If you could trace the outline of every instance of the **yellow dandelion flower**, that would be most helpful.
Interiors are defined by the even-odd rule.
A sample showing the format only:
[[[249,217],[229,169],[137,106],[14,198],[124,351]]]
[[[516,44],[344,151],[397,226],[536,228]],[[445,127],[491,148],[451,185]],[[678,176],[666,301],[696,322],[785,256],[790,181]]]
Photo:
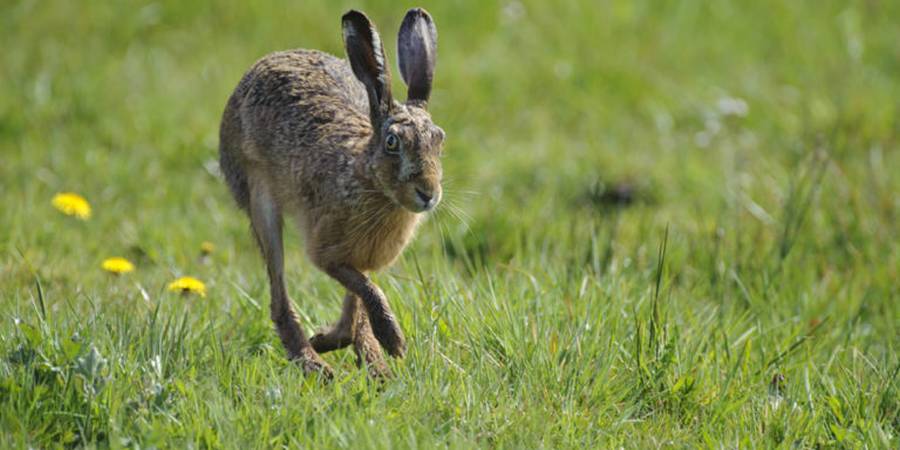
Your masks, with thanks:
[[[215,247],[214,244],[208,241],[203,241],[205,242],[202,242],[200,247],[202,255],[207,255],[211,254],[215,251]]]
[[[91,213],[91,206],[84,197],[74,193],[58,193],[53,197],[52,202],[53,206],[58,210],[67,215],[76,217],[82,220],[90,219]]]
[[[175,292],[180,292],[184,294],[193,293],[203,297],[206,295],[206,288],[204,283],[197,279],[192,277],[182,277],[175,280],[168,285],[168,290]]]
[[[134,269],[134,265],[128,260],[124,258],[120,257],[112,257],[105,259],[102,263],[102,269],[106,271],[117,275],[132,272]]]

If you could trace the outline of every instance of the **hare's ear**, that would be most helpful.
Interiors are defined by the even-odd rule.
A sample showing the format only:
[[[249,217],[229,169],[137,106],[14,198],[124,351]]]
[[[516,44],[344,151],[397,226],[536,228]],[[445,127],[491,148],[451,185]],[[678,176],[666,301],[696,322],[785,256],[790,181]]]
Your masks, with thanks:
[[[429,99],[437,53],[437,31],[431,16],[423,8],[413,8],[408,11],[401,25],[398,35],[399,68],[402,76],[408,87],[408,102],[417,102],[426,103]]]
[[[368,94],[371,118],[374,124],[379,123],[389,115],[392,103],[390,75],[387,66],[382,43],[377,30],[364,13],[355,10],[351,10],[342,16],[342,27],[345,46],[351,67],[355,75],[365,86]]]

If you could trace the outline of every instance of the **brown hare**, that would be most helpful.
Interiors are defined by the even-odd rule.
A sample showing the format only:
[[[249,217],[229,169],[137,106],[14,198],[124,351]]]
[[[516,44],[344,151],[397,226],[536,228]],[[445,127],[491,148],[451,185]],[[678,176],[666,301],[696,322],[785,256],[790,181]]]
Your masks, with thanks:
[[[379,344],[392,356],[399,357],[405,353],[405,339],[383,293],[366,274],[390,265],[411,239],[423,212],[432,210],[442,198],[440,155],[445,132],[433,123],[427,109],[436,58],[437,31],[429,13],[417,7],[407,12],[398,34],[399,69],[408,89],[405,104],[392,98],[390,74],[381,39],[373,24],[363,13],[351,10],[341,17],[347,61],[316,50],[294,50],[273,53],[256,62],[242,78],[226,105],[220,128],[220,166],[229,187],[239,206],[247,213],[267,267],[271,298],[271,316],[287,354],[307,372],[332,377],[332,370],[318,354],[353,345],[360,365],[365,365],[373,375],[389,375]],[[282,217],[284,213],[296,217],[311,261],[347,289],[342,315],[336,324],[308,339],[297,319],[285,287],[283,271]]]

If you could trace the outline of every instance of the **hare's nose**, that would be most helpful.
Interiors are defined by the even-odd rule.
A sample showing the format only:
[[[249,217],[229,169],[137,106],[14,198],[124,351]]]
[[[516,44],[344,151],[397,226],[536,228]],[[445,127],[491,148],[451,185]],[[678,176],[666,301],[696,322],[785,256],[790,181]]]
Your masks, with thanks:
[[[418,199],[426,209],[431,207],[431,204],[434,197],[433,194],[424,192],[424,191],[418,188],[415,188],[415,192]]]

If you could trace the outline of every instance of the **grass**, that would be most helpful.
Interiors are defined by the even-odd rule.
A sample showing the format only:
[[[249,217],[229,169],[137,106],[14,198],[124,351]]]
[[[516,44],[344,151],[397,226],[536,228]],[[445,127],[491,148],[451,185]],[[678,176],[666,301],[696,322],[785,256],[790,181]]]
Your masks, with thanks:
[[[409,356],[390,363],[397,377],[382,386],[369,382],[347,351],[326,355],[339,374],[330,385],[306,378],[286,360],[268,318],[266,276],[243,217],[216,175],[218,121],[225,101],[242,73],[256,58],[276,49],[311,46],[342,55],[339,17],[349,2],[42,2],[13,0],[0,6],[0,275],[0,447],[459,448],[838,447],[897,448],[900,444],[900,318],[898,225],[900,148],[900,3],[871,1],[494,2],[426,4],[438,24],[441,48],[431,113],[449,135],[444,162],[447,198],[394,268],[376,275],[410,340]],[[304,259],[298,233],[287,233],[288,287],[309,332],[337,319],[342,291]],[[363,7],[381,28],[394,67],[394,35],[406,6],[378,0]],[[83,194],[95,208],[91,220],[79,221],[53,210],[51,197],[66,190]],[[197,277],[208,285],[205,298],[167,293],[166,285],[182,274]],[[136,264],[136,272],[116,277],[99,269],[103,258],[124,255]],[[204,240],[217,246],[208,259],[199,257]],[[395,72],[395,92],[405,92]]]

